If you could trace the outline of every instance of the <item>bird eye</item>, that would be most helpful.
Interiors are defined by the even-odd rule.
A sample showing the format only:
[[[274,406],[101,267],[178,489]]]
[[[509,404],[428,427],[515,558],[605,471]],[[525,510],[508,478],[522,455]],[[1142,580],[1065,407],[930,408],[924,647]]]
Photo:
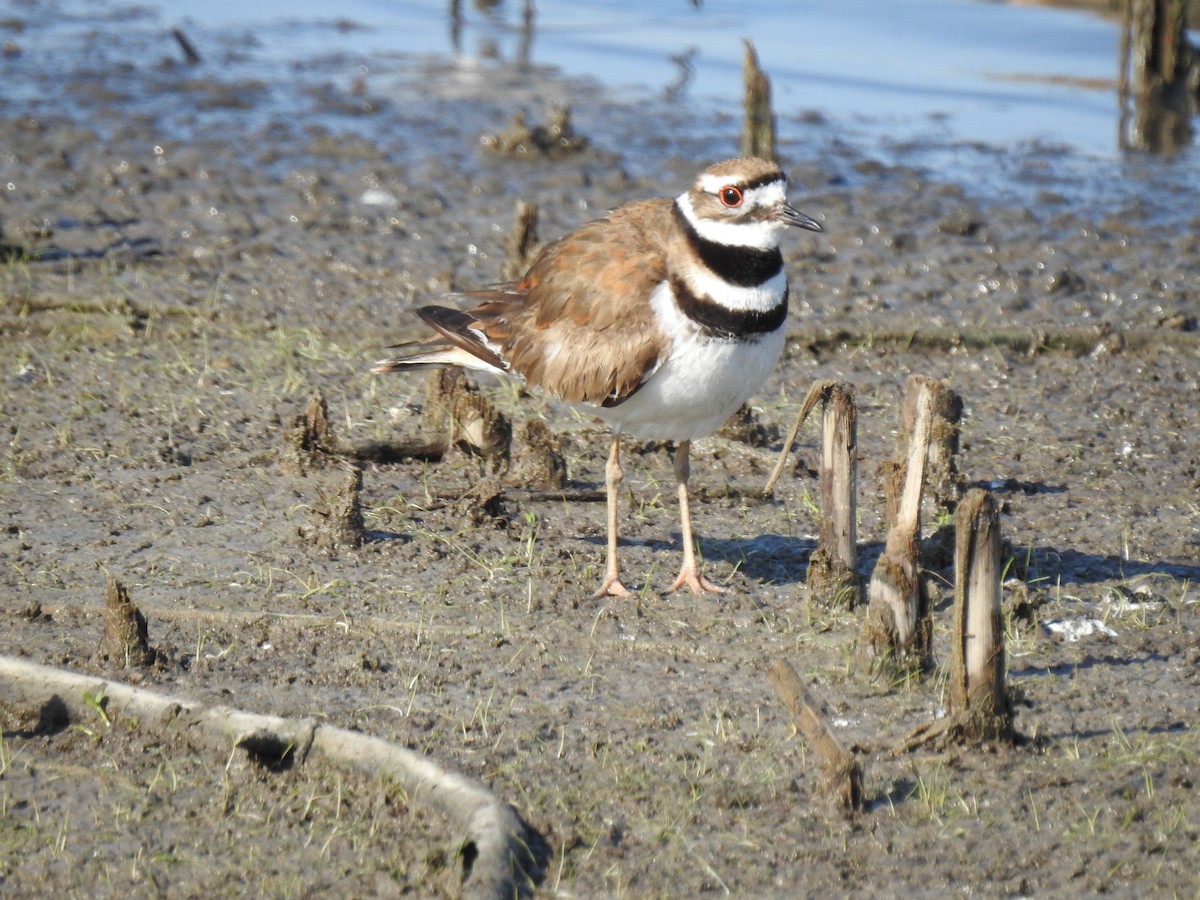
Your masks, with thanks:
[[[741,205],[743,200],[742,192],[737,187],[731,186],[726,186],[721,188],[718,193],[721,201],[726,207],[735,208]]]

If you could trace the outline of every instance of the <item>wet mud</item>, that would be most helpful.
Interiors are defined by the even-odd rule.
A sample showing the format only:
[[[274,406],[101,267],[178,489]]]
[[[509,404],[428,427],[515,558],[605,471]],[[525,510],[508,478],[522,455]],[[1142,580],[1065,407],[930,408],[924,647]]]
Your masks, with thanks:
[[[734,153],[737,118],[696,121],[686,105],[633,102],[545,73],[452,73],[444,63],[403,60],[388,92],[341,77],[327,60],[287,83],[226,81],[217,68],[190,68],[133,42],[124,65],[83,53],[44,77],[42,97],[0,100],[0,611],[0,652],[267,714],[312,717],[393,740],[483,781],[518,810],[537,838],[532,896],[771,896],[971,892],[987,896],[1194,895],[1200,866],[1198,582],[1200,578],[1200,223],[1193,202],[1134,162],[1140,187],[1098,204],[1076,164],[1066,191],[1042,170],[1019,203],[869,156],[814,122],[812,143],[781,142],[794,203],[826,226],[784,246],[792,290],[788,352],[744,422],[692,447],[693,512],[707,575],[730,590],[725,596],[663,595],[680,561],[669,446],[630,445],[620,519],[630,599],[589,601],[603,571],[605,431],[588,417],[497,380],[474,383],[471,404],[508,425],[508,455],[483,453],[456,432],[431,434],[429,382],[368,373],[387,345],[416,335],[415,303],[500,279],[517,201],[536,203],[542,240],[633,198],[680,192],[703,165]],[[150,723],[101,712],[80,722],[0,699],[0,891],[6,895],[455,895],[460,869],[453,829],[384,782],[305,767],[280,770],[195,747]],[[760,496],[789,424],[814,380],[846,382],[858,401],[860,571],[865,578],[884,547],[882,462],[894,456],[904,382],[913,373],[947,380],[964,400],[960,471],[996,494],[1006,548],[1005,633],[1017,744],[890,752],[943,712],[953,571],[933,565],[935,673],[895,686],[863,679],[852,661],[864,609],[825,608],[805,585],[816,541],[819,428],[808,424],[772,500]],[[863,770],[864,811],[846,819],[823,804],[816,764],[766,680],[776,658],[789,660]],[[480,137],[501,134],[520,106],[535,120],[567,98],[576,146],[535,160],[492,152]],[[17,49],[38,22],[6,27]],[[437,452],[397,452],[420,437]]]

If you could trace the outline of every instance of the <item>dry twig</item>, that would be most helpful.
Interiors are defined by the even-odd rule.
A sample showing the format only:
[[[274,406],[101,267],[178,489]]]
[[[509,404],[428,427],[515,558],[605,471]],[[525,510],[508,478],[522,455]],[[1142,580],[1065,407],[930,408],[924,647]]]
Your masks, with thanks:
[[[5,697],[31,704],[63,704],[73,718],[89,714],[84,695],[107,697],[106,715],[130,714],[163,727],[184,729],[203,742],[227,750],[230,744],[260,759],[275,763],[289,757],[297,764],[313,759],[394,779],[414,802],[423,802],[440,810],[462,829],[463,897],[476,898],[513,898],[530,862],[526,830],[515,810],[473,779],[445,769],[427,757],[378,738],[322,724],[313,719],[290,719],[218,706],[210,706],[113,681],[54,668],[0,655],[0,683]]]

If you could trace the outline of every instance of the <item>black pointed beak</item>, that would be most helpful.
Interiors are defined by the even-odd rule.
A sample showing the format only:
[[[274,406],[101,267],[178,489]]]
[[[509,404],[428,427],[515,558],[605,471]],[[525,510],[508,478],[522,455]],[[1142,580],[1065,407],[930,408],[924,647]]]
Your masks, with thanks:
[[[778,219],[788,225],[798,227],[817,232],[823,232],[823,228],[820,223],[811,217],[795,209],[786,203],[775,215]]]

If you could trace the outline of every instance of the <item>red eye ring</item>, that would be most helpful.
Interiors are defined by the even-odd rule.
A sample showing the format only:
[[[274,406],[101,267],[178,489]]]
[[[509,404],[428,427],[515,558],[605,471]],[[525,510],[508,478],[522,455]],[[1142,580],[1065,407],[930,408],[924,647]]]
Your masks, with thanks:
[[[728,185],[721,188],[718,192],[719,198],[726,207],[733,208],[739,207],[743,201],[743,195],[741,190],[732,185]]]

